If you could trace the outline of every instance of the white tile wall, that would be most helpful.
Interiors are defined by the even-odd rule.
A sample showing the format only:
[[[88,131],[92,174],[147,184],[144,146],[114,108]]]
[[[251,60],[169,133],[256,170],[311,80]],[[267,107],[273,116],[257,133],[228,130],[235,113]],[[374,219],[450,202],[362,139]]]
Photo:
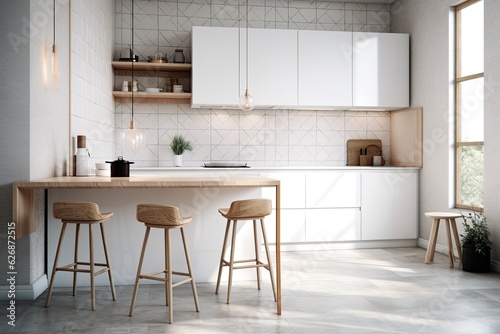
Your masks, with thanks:
[[[390,114],[386,112],[271,110],[255,110],[249,113],[232,110],[191,109],[188,105],[134,104],[135,125],[147,134],[146,147],[135,152],[118,147],[116,152],[140,166],[172,166],[172,155],[169,145],[171,138],[178,133],[185,135],[196,146],[193,152],[184,154],[184,165],[196,166],[208,161],[219,160],[248,162],[251,166],[345,165],[345,142],[351,138],[376,138],[382,140],[384,158],[388,160],[390,149]],[[191,54],[190,33],[192,25],[207,26],[243,26],[246,8],[244,0],[181,0],[175,1],[153,0],[135,0],[134,15],[134,51],[143,60],[158,50],[172,58],[175,48],[183,48],[188,62]],[[306,0],[249,0],[249,23],[251,27],[294,29],[390,32],[390,5]],[[115,59],[119,58],[119,50],[131,46],[131,0],[116,0]],[[131,104],[116,103],[116,130],[128,127],[131,115]],[[157,81],[158,88],[164,83]]]
[[[87,139],[87,146],[94,160],[100,161],[115,156],[115,106],[112,94],[114,80],[111,65],[111,61],[115,46],[114,22],[115,12],[115,0],[72,0],[71,5],[71,107],[72,112],[71,121],[71,134],[74,139],[78,135],[85,135]]]

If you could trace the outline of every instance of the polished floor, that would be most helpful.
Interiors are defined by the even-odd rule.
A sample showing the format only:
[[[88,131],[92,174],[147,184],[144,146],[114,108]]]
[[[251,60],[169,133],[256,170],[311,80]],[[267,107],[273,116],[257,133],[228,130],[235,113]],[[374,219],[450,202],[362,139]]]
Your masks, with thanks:
[[[467,273],[458,268],[450,269],[446,255],[437,254],[433,264],[424,264],[425,250],[420,248],[394,248],[384,249],[345,250],[283,253],[283,311],[281,316],[277,316],[268,276],[263,276],[263,290],[257,291],[255,282],[236,282],[233,286],[230,305],[226,304],[226,285],[222,286],[220,294],[214,295],[215,283],[197,283],[201,312],[195,312],[190,286],[186,285],[174,288],[174,324],[168,325],[168,311],[164,303],[164,290],[162,285],[141,285],[133,317],[128,316],[132,290],[130,286],[117,286],[118,301],[112,302],[109,287],[98,287],[96,312],[90,311],[90,293],[82,287],[76,297],[72,297],[70,289],[55,289],[49,309],[44,307],[46,292],[33,302],[17,302],[16,327],[9,326],[4,315],[0,325],[0,333],[294,333],[500,333],[500,275],[496,273],[480,274]],[[1,303],[4,313],[6,303]]]

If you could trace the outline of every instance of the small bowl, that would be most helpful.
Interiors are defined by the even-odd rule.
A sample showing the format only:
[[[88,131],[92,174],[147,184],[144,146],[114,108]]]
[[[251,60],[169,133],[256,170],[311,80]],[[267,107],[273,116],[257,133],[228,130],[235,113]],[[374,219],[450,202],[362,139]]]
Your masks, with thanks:
[[[109,170],[101,170],[97,169],[95,172],[95,175],[98,176],[111,176],[111,171]]]
[[[108,163],[95,163],[96,169],[99,170],[110,170],[110,164]]]
[[[157,93],[161,91],[161,89],[159,88],[145,88],[145,90],[143,91],[148,92],[155,92]]]

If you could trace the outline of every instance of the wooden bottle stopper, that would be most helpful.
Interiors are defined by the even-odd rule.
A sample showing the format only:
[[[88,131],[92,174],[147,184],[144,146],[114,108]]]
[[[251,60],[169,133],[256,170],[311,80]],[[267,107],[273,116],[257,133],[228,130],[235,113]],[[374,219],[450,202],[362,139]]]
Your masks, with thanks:
[[[82,135],[78,135],[77,138],[77,148],[86,148],[86,136]]]

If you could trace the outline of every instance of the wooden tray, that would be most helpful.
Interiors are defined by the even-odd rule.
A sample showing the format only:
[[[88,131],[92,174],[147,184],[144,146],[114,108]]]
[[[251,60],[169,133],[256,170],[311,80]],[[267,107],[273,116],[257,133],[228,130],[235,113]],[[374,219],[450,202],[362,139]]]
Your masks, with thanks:
[[[349,139],[347,142],[347,157],[346,166],[360,166],[360,150],[366,150],[367,160],[367,165],[369,166],[373,165],[373,156],[382,155],[382,145],[381,140],[377,139]],[[384,161],[382,158],[382,165],[384,165]]]

